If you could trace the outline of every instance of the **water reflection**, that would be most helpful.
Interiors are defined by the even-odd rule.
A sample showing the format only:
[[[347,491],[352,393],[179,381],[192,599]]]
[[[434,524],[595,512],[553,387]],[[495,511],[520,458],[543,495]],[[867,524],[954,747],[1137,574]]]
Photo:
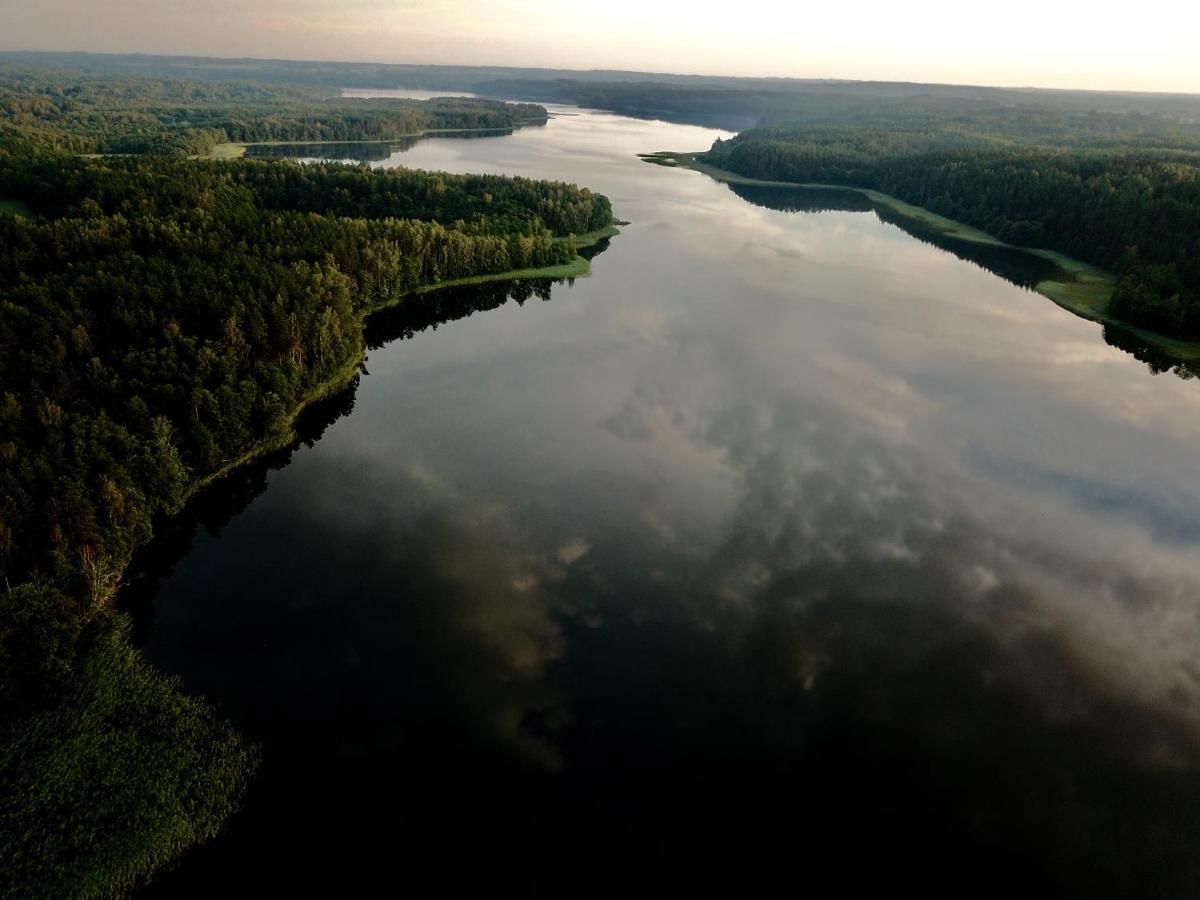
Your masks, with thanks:
[[[289,463],[217,537],[200,530],[157,594],[146,653],[220,706],[264,751],[264,773],[231,828],[159,885],[163,894],[207,894],[233,883],[250,890],[366,892],[385,878],[419,892],[497,889],[541,896],[676,893],[759,895],[782,886],[821,896],[853,896],[911,886],[926,896],[1190,897],[1200,869],[1200,484],[1194,472],[1200,401],[1190,381],[1153,378],[1140,363],[1098,340],[1099,328],[1033,295],[826,197],[786,199],[828,211],[802,216],[750,203],[695,173],[644,166],[631,151],[700,144],[666,126],[586,113],[496,142],[477,157],[427,141],[409,159],[581,180],[609,193],[630,225],[583,280],[434,293],[371,320],[369,372],[354,392],[355,410]]]
[[[730,190],[746,201],[767,208],[781,211],[813,213],[835,211],[874,212],[881,221],[895,225],[920,241],[952,253],[959,258],[972,263],[1018,286],[1032,289],[1041,281],[1064,275],[1061,268],[1054,262],[1012,247],[982,244],[953,237],[905,217],[888,207],[877,204],[864,194],[856,190],[831,188],[785,188],[750,185],[729,185]]]
[[[310,406],[297,417],[294,427],[296,438],[291,445],[257,458],[199,492],[178,515],[156,523],[153,540],[138,551],[127,570],[119,597],[120,608],[132,615],[135,643],[143,644],[149,637],[153,626],[153,601],[179,561],[190,551],[196,534],[201,531],[213,538],[218,538],[225,527],[267,489],[269,472],[287,466],[301,447],[311,448],[335,422],[353,412],[358,376],[345,389]]]
[[[216,539],[224,528],[267,489],[270,472],[287,467],[301,448],[312,448],[335,422],[353,413],[359,379],[357,375],[345,389],[305,409],[294,423],[295,439],[291,445],[257,458],[199,493],[180,514],[157,524],[153,540],[139,551],[130,565],[120,597],[121,607],[133,615],[136,641],[143,644],[153,629],[153,600],[179,560],[187,555],[199,530]],[[364,338],[369,349],[377,349],[395,341],[408,340],[422,332],[474,314],[498,308],[513,299],[520,306],[532,297],[549,302],[554,284],[572,284],[574,279],[536,278],[492,282],[470,287],[448,288],[406,298],[402,303],[376,312],[367,319]],[[609,241],[603,241],[583,251],[591,258],[606,250]]]
[[[744,200],[757,206],[787,212],[817,213],[835,211],[870,212],[876,207],[867,196],[860,191],[833,187],[823,188],[798,188],[735,184],[727,184],[728,189]]]
[[[733,478],[735,499],[706,540],[668,518],[653,488],[624,470],[563,483],[560,459],[547,471],[557,502],[531,481],[521,497],[459,488],[451,467],[391,444],[387,460],[360,454],[298,473],[300,490],[268,494],[228,538],[247,547],[234,555],[205,540],[152,644],[267,747],[265,771],[242,818],[163,890],[204,894],[233,878],[248,887],[365,889],[399,852],[407,884],[603,895],[634,879],[648,890],[763,891],[786,880],[802,880],[816,896],[842,896],[902,881],[948,897],[967,884],[981,897],[1037,887],[1083,896],[1185,896],[1196,874],[1200,817],[1194,653],[1200,639],[1179,603],[1200,596],[1194,570],[1146,547],[1094,546],[1096,533],[1072,538],[1072,517],[1049,506],[1035,517],[977,481],[953,483],[902,446],[846,424],[836,412],[784,388],[760,397],[708,396],[698,372],[716,361],[697,354],[672,388],[636,391],[635,405],[662,430],[660,408],[673,410],[671,428],[703,453],[714,449]],[[331,860],[297,872],[295,858]],[[1171,840],[1147,841],[1170,822]]]
[[[1146,364],[1150,371],[1156,374],[1171,372],[1182,379],[1190,379],[1200,373],[1200,361],[1191,360],[1181,361],[1170,356],[1155,345],[1144,340],[1128,329],[1107,325],[1104,329],[1104,338],[1107,343],[1124,350]]]
[[[877,204],[860,191],[835,188],[800,188],[729,184],[729,189],[744,200],[758,206],[785,212],[817,213],[835,211],[874,212],[881,221],[897,226],[920,241],[954,254],[958,258],[972,263],[1018,286],[1032,290],[1042,281],[1067,278],[1061,267],[1052,261],[1013,247],[987,245],[952,237],[900,214],[888,207]],[[1182,378],[1192,378],[1197,372],[1197,363],[1173,358],[1156,346],[1127,329],[1106,325],[1102,333],[1106,342],[1127,352],[1146,364],[1154,374],[1172,372]]]
[[[513,129],[482,129],[462,132],[445,131],[384,141],[356,141],[340,142],[251,144],[246,147],[245,156],[249,158],[298,159],[307,161],[324,160],[361,163],[377,163],[411,150],[422,141],[434,139],[443,140],[471,140],[501,137],[513,134]]]

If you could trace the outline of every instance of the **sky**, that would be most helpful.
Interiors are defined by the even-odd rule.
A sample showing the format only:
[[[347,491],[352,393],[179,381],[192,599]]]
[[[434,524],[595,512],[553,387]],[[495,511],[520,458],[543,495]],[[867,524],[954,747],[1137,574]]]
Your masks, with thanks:
[[[762,0],[603,0],[596,4],[556,0],[0,0],[0,49],[74,50],[359,61],[629,69],[681,73],[923,81],[1024,86],[1200,92],[1200,3],[1183,0],[1093,0],[1008,0],[1003,4],[974,4],[960,0],[828,0],[819,4]]]

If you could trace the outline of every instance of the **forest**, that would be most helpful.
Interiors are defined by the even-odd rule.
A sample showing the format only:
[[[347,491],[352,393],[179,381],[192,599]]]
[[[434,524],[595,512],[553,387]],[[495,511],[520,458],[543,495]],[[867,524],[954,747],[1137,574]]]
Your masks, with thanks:
[[[982,230],[1012,245],[1053,250],[1107,269],[1119,277],[1108,311],[1116,319],[1175,338],[1200,339],[1200,139],[1193,128],[1135,114],[1107,114],[1015,109],[961,115],[941,123],[923,116],[910,119],[893,111],[884,122],[870,116],[843,124],[791,120],[765,124],[716,144],[699,159],[711,165],[757,179],[850,186],[877,190]]]
[[[177,508],[193,479],[216,471],[286,424],[298,402],[358,361],[364,314],[424,285],[468,276],[558,265],[575,258],[573,234],[599,229],[612,219],[607,200],[581,188],[493,176],[457,176],[255,161],[222,164],[126,157],[103,160],[0,158],[0,186],[46,218],[8,217],[0,221],[0,288],[3,292],[0,380],[4,385],[4,453],[14,463],[3,471],[3,571],[15,581],[35,571],[99,602],[157,511]],[[94,559],[90,569],[79,565],[85,546]]]
[[[468,176],[257,160],[191,160],[158,111],[159,89],[120,78],[114,85],[50,72],[40,83],[62,87],[55,99],[24,107],[28,84],[4,81],[7,114],[0,135],[0,196],[11,214],[0,214],[0,653],[0,857],[6,861],[5,890],[8,896],[117,894],[127,891],[195,842],[211,836],[238,803],[255,767],[256,751],[206,706],[145,664],[130,643],[127,622],[111,605],[130,559],[203,485],[263,451],[288,444],[297,412],[348,383],[363,359],[365,317],[415,290],[459,278],[560,265],[576,258],[575,236],[611,225],[613,212],[606,197],[572,185],[495,176]],[[252,100],[243,112],[248,128],[271,129],[270,96],[258,88],[166,86],[184,111],[188,94],[199,98],[187,121],[216,122],[240,90]],[[134,134],[158,154],[88,157],[79,154]],[[122,121],[107,98],[146,88],[146,112]],[[455,121],[523,120],[528,109],[492,104]],[[393,109],[379,118],[401,128],[449,120],[418,106],[411,123]],[[305,121],[285,102],[277,121]]]
[[[203,155],[223,142],[312,141],[355,141],[396,139],[435,130],[507,129],[546,122],[547,111],[541,106],[465,98],[440,98],[430,101],[346,98],[333,91],[275,85],[162,79],[137,76],[114,77],[5,64],[0,56],[0,142],[16,141],[78,153]]]
[[[848,104],[928,98],[969,102],[959,105],[968,110],[982,103],[1010,107],[1021,106],[1080,111],[1133,112],[1195,122],[1200,111],[1200,96],[1174,93],[1144,93],[991,87],[982,85],[764,77],[743,77],[595,69],[583,70],[489,66],[436,65],[152,55],[0,51],[0,63],[65,70],[107,76],[138,76],[166,79],[308,86],[333,91],[346,86],[392,89],[397,87],[474,93],[486,96],[571,103],[633,114],[652,114],[679,121],[721,117],[743,121],[745,128],[765,117],[792,112],[805,104],[820,103],[835,110]]]
[[[705,153],[703,161],[752,178],[876,189],[977,227],[1013,245],[1055,249],[1118,274],[1113,316],[1165,334],[1200,340],[1200,103],[1190,98],[928,86],[490,69],[86,56],[0,54],[0,575],[0,848],[10,897],[127,892],[193,844],[213,835],[241,799],[256,766],[256,750],[208,707],[147,666],[132,647],[125,618],[111,607],[131,559],[210,482],[260,453],[289,444],[298,411],[352,380],[363,357],[367,317],[417,290],[467,277],[557,266],[576,258],[575,238],[613,223],[608,198],[574,185],[495,176],[468,176],[264,159],[198,160],[220,142],[388,140],[436,129],[508,129],[547,121],[542,106],[463,98],[419,101],[333,98],[327,88],[344,84],[442,87],[595,106],[639,115],[755,126]],[[845,200],[823,194],[809,199],[819,209]]]

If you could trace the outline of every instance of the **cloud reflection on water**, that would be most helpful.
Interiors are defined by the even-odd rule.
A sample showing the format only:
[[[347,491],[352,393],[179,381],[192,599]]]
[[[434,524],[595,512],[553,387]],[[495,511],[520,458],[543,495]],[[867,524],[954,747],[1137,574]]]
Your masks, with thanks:
[[[1037,886],[1076,896],[1186,895],[1200,862],[1200,562],[1196,525],[1200,397],[1193,382],[1151,376],[1140,362],[1103,343],[1099,328],[862,213],[794,214],[753,207],[699,175],[642,165],[633,152],[688,145],[698,132],[586,114],[491,142],[421,142],[402,161],[574,178],[609,193],[632,224],[595,263],[596,274],[521,307],[485,290],[472,302],[436,293],[379,319],[353,413],[290,464],[219,539],[201,538],[162,591],[149,652],[265,742],[273,789],[244,819],[286,859],[293,840],[414,842],[408,861],[443,873],[467,852],[524,867],[516,883],[578,888],[580,871],[615,890],[641,868],[669,885],[753,893],[756,877],[783,873],[827,896],[873,887],[872,872],[968,887],[974,897]],[[261,869],[261,846],[233,839],[226,873]],[[460,845],[440,842],[438,828],[468,830]],[[324,810],[348,823],[346,835],[330,835]],[[611,148],[595,136],[616,121]]]

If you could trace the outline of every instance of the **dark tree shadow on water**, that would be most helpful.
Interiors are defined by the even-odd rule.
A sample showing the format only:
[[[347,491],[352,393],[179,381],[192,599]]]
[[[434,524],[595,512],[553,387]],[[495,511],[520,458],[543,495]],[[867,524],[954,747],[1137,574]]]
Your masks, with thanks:
[[[296,160],[301,159],[346,160],[361,163],[384,162],[397,153],[406,152],[426,140],[433,138],[448,140],[467,140],[509,136],[513,134],[514,129],[490,129],[467,132],[445,132],[380,141],[315,142],[298,142],[282,144],[249,144],[244,155],[248,158]]]
[[[306,408],[294,423],[295,439],[287,446],[254,459],[200,491],[179,514],[156,523],[154,538],[134,556],[119,596],[119,607],[133,615],[135,642],[143,644],[153,628],[153,602],[162,584],[190,550],[199,528],[215,536],[267,489],[270,472],[286,467],[302,447],[311,448],[333,424],[354,411],[356,389],[363,374],[370,374],[365,367],[343,390]],[[364,332],[367,349],[375,350],[398,340],[410,340],[422,332],[506,305],[510,300],[522,305],[532,298],[549,302],[555,285],[572,284],[574,279],[543,278],[502,281],[441,289],[406,297],[401,303],[374,313],[366,321]],[[607,240],[580,253],[590,258],[608,247]]]
[[[799,213],[840,212],[874,212],[881,221],[896,226],[921,242],[952,254],[1021,288],[1034,291],[1039,283],[1049,280],[1071,281],[1071,276],[1054,262],[1016,247],[983,244],[950,236],[890,208],[875,203],[861,191],[848,188],[789,188],[728,184],[731,191],[751,204],[778,211]],[[1176,359],[1130,330],[1106,324],[1103,329],[1104,340],[1110,345],[1126,352],[1145,364],[1153,374],[1172,373],[1183,379],[1190,379],[1200,371],[1200,363]]]

